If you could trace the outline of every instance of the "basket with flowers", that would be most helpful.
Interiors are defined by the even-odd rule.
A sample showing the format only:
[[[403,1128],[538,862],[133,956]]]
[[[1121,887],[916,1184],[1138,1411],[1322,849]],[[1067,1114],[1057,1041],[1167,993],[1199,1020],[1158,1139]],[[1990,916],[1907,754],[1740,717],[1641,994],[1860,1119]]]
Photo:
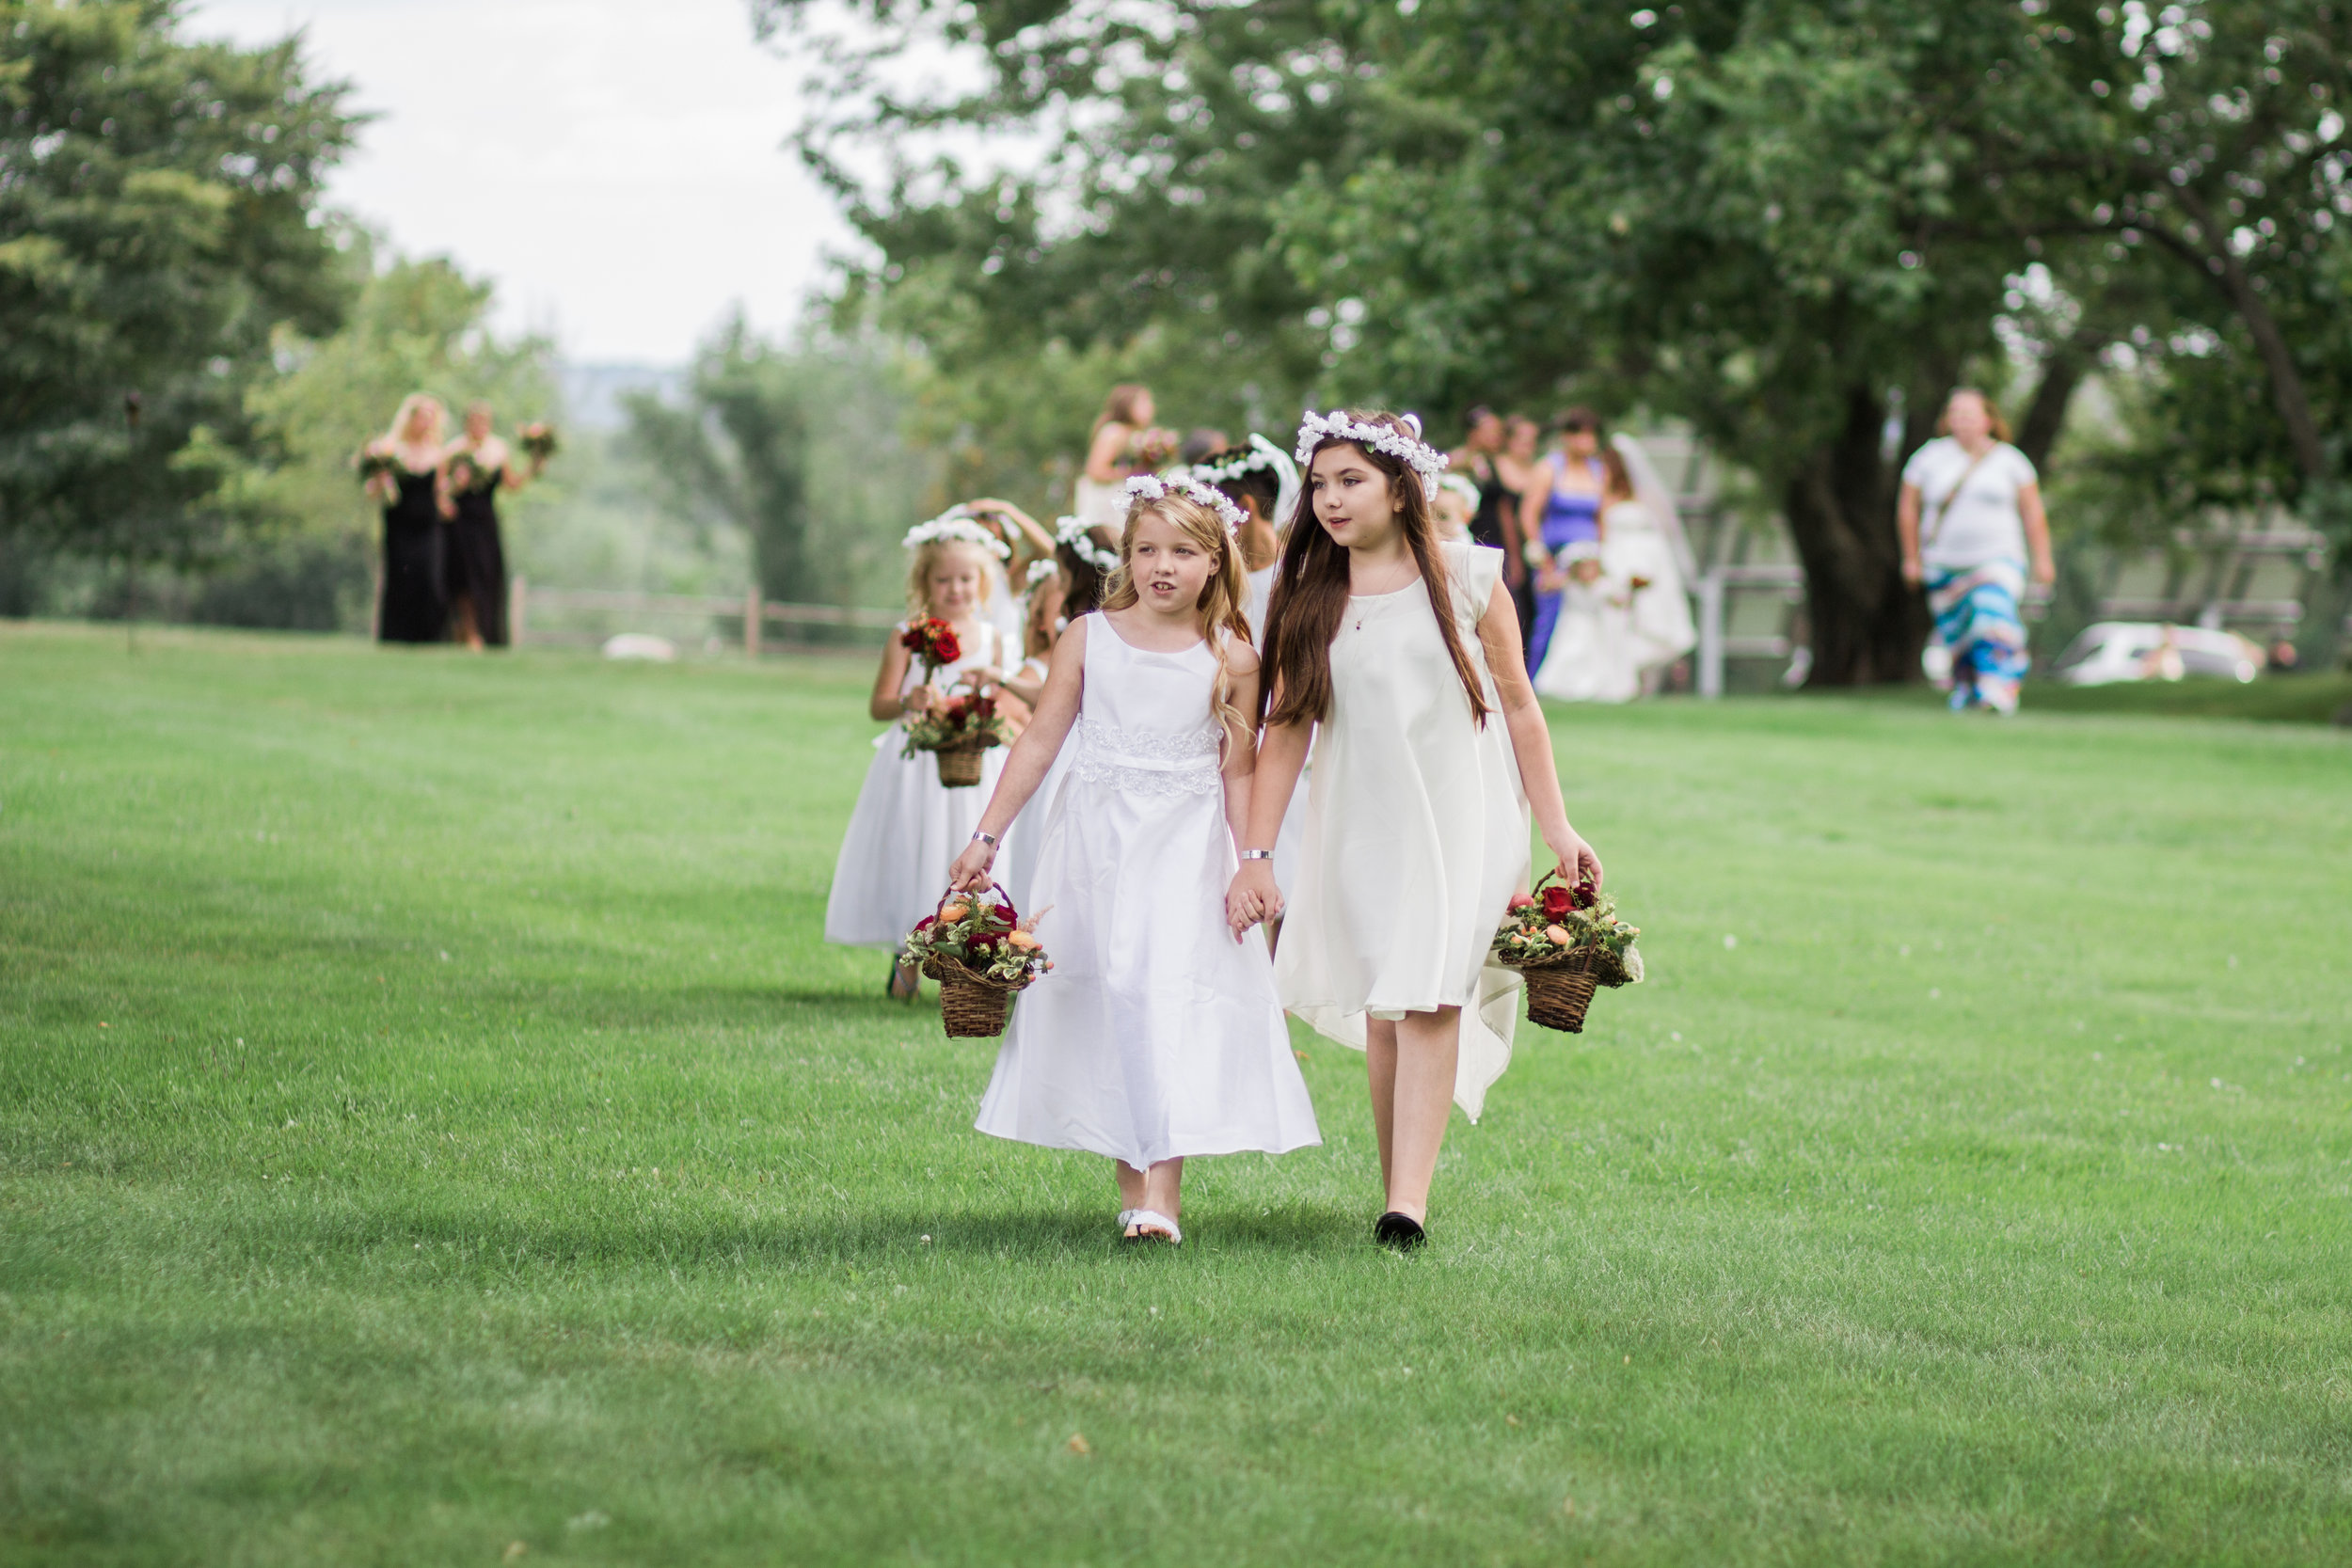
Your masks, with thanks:
[[[1526,982],[1531,1021],[1570,1033],[1581,1032],[1595,989],[1640,983],[1645,970],[1636,943],[1640,930],[1617,918],[1613,899],[1584,881],[1572,886],[1559,879],[1556,869],[1540,879],[1531,895],[1514,901],[1493,942],[1494,960],[1520,972]]]
[[[933,752],[941,784],[947,787],[972,787],[980,782],[984,753],[992,746],[1006,743],[1010,737],[1009,726],[992,695],[979,691],[953,692],[946,701],[908,718],[908,739],[901,755]],[[936,617],[922,617],[910,623],[899,639],[923,668],[925,683],[961,657],[961,641],[950,623]]]
[[[557,435],[552,426],[543,421],[534,421],[522,427],[517,436],[517,441],[526,455],[536,464],[544,464],[559,451],[560,444]]]
[[[993,884],[982,893],[946,893],[933,915],[919,922],[904,940],[908,958],[941,985],[942,1011],[946,1034],[953,1038],[1000,1036],[1006,1025],[1009,998],[1044,975],[1053,966],[1033,930],[1045,910],[1022,918],[1000,885]]]

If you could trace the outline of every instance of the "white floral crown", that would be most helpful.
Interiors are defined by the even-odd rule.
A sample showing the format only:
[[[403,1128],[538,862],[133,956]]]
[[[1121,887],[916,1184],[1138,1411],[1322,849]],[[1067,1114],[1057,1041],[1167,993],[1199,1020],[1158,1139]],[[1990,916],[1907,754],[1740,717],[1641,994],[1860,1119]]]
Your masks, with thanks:
[[[1099,545],[1092,539],[1089,526],[1079,516],[1066,515],[1057,519],[1056,530],[1057,544],[1067,547],[1100,573],[1106,575],[1116,570],[1120,564],[1119,553],[1115,548]]]
[[[1433,499],[1448,463],[1447,457],[1419,439],[1422,427],[1418,416],[1408,413],[1400,417],[1410,435],[1390,426],[1351,420],[1343,411],[1326,415],[1306,411],[1299,428],[1295,456],[1299,465],[1309,465],[1318,445],[1329,440],[1346,441],[1388,453],[1420,473],[1425,494]]]
[[[1480,504],[1481,494],[1476,483],[1464,474],[1449,471],[1439,479],[1439,487],[1459,496],[1463,500],[1474,509]]]
[[[1030,562],[1025,578],[1026,585],[1032,588],[1055,575],[1058,568],[1057,563],[1050,557],[1040,557]]]
[[[1151,474],[1137,474],[1126,481],[1125,491],[1132,504],[1135,499],[1162,499],[1172,494],[1181,494],[1208,509],[1223,522],[1229,536],[1236,535],[1247,520],[1247,515],[1231,499],[1200,479],[1189,475],[1171,474],[1166,477]]]
[[[903,547],[913,549],[933,542],[951,539],[974,544],[991,550],[999,562],[1009,561],[1012,552],[1009,545],[974,520],[969,508],[960,503],[935,518],[911,529],[902,539]]]

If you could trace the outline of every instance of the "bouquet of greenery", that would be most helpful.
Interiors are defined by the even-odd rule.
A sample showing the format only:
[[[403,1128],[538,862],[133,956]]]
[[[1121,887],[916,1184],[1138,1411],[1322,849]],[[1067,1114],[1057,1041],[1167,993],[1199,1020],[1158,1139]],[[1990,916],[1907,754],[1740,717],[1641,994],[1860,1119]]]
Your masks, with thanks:
[[[1596,986],[1618,987],[1642,981],[1644,963],[1636,944],[1640,929],[1618,919],[1613,899],[1587,883],[1564,884],[1555,871],[1546,874],[1530,895],[1514,900],[1492,942],[1494,961],[1520,971],[1527,980],[1530,1016],[1534,1022],[1579,1033]]]
[[[543,421],[534,421],[524,426],[518,433],[518,444],[526,454],[535,463],[544,463],[557,452],[560,444],[555,431],[552,426]]]
[[[998,1035],[1004,1029],[1008,998],[1044,975],[1053,966],[1033,930],[1046,910],[1021,918],[1000,885],[977,894],[947,893],[932,916],[923,918],[904,939],[907,957],[942,986],[943,1016],[949,1037],[974,1037]]]
[[[452,491],[465,493],[495,482],[495,477],[482,467],[477,454],[471,451],[462,451],[453,455],[449,461],[449,481]]]
[[[401,466],[398,456],[389,443],[379,438],[364,445],[351,460],[363,485],[371,484],[377,479],[389,476],[396,477]]]

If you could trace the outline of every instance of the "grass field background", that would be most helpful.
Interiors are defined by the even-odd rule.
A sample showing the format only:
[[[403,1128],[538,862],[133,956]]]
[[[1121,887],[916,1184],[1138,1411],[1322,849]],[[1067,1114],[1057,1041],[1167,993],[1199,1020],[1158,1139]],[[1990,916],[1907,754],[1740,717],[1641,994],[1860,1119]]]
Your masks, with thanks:
[[[1119,1250],[1104,1163],[984,1140],[968,1128],[993,1053],[882,998],[882,959],[818,941],[834,850],[869,753],[861,664],[617,666],[554,653],[485,659],[291,639],[0,626],[0,1560],[14,1564],[801,1563],[2341,1562],[2352,1556],[2352,741],[2330,728],[2031,714],[2006,724],[1881,702],[1781,699],[1555,714],[1568,802],[1644,936],[1650,983],[1601,996],[1581,1037],[1526,1027],[1482,1124],[1451,1132],[1424,1255],[1400,1259],[1367,1243],[1378,1195],[1359,1057],[1300,1033],[1324,1148],[1195,1164],[1179,1254]]]

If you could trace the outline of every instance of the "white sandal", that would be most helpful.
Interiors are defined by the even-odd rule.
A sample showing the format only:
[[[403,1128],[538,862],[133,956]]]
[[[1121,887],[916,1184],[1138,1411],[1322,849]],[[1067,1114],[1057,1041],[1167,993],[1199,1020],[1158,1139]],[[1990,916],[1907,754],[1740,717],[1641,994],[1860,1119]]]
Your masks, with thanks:
[[[1122,1242],[1130,1244],[1150,1242],[1164,1242],[1172,1246],[1182,1245],[1182,1231],[1175,1221],[1157,1212],[1146,1209],[1121,1211],[1118,1218]],[[1129,1227],[1150,1227],[1146,1233],[1128,1235]]]

